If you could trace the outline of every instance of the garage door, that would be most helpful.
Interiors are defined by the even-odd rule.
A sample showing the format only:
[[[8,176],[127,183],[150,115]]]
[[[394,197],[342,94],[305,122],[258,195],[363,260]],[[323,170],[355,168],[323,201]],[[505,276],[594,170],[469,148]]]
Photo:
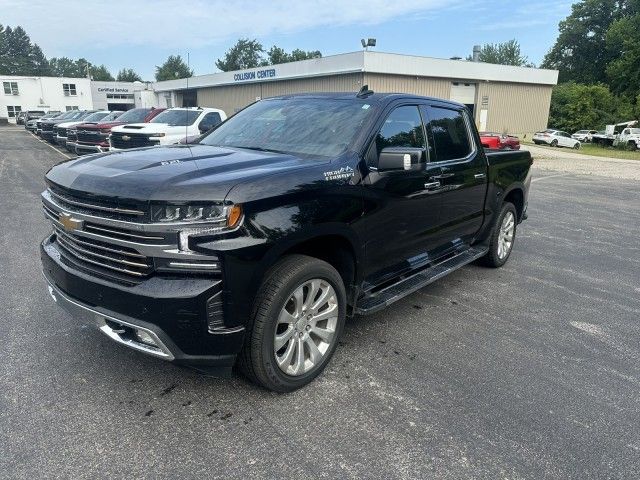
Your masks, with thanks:
[[[463,83],[453,82],[451,88],[450,99],[457,102],[464,104],[468,107],[473,115],[475,106],[476,92],[476,84]]]

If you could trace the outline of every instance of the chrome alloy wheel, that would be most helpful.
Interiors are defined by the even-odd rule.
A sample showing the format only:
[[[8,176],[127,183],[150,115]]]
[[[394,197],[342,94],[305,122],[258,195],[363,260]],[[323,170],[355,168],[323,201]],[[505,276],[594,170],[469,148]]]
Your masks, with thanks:
[[[334,339],[338,321],[339,307],[335,290],[327,281],[319,279],[312,279],[297,287],[286,302],[279,315],[274,336],[274,352],[276,361],[280,369],[285,373],[292,376],[299,376],[308,372],[321,362],[322,358],[329,349]]]
[[[502,260],[506,258],[510,252],[513,244],[515,228],[515,218],[512,212],[508,211],[505,215],[501,224],[498,239],[498,244],[497,255]]]

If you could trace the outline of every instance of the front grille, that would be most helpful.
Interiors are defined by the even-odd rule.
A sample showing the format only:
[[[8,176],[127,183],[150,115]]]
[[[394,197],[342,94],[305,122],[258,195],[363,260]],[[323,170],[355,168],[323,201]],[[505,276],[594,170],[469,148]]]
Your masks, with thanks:
[[[75,142],[77,139],[77,135],[76,130],[71,129],[67,131],[67,141],[71,142]]]
[[[111,143],[113,147],[120,149],[139,148],[139,147],[154,146],[160,144],[156,141],[152,141],[148,135],[134,133],[112,132],[111,137]]]
[[[77,130],[77,141],[85,143],[96,144],[100,143],[106,139],[95,130]]]
[[[53,200],[61,206],[83,213],[92,214],[97,214],[114,219],[130,220],[134,219],[138,221],[147,217],[146,211],[138,206],[132,204],[101,200],[97,199],[86,199],[73,194],[58,187],[50,187],[47,192],[52,196]]]
[[[52,132],[53,130],[53,124],[46,123],[42,123],[44,124],[41,124],[41,130],[44,132]]]
[[[67,129],[62,127],[55,127],[56,134],[61,137],[66,137],[67,135]]]
[[[64,232],[59,226],[54,223],[54,230],[56,234],[56,241],[68,261],[78,264],[86,269],[94,267],[140,278],[150,275],[153,270],[153,260],[141,254],[133,249],[114,245],[89,238]]]

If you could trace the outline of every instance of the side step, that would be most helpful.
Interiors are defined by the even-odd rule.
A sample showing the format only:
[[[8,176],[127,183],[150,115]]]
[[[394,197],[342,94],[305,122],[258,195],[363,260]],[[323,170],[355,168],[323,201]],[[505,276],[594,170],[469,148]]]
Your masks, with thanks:
[[[440,263],[434,265],[426,269],[402,279],[396,283],[359,300],[354,313],[361,315],[368,315],[376,312],[412,293],[483,256],[488,252],[488,248],[484,246],[476,246],[470,248],[459,254]]]

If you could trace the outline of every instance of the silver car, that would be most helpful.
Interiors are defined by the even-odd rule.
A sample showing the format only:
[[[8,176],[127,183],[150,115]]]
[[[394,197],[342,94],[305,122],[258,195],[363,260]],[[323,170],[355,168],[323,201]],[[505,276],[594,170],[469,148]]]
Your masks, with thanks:
[[[593,130],[580,130],[571,135],[572,138],[577,140],[583,143],[588,143],[592,141],[592,137],[593,135],[598,133],[597,131]]]

